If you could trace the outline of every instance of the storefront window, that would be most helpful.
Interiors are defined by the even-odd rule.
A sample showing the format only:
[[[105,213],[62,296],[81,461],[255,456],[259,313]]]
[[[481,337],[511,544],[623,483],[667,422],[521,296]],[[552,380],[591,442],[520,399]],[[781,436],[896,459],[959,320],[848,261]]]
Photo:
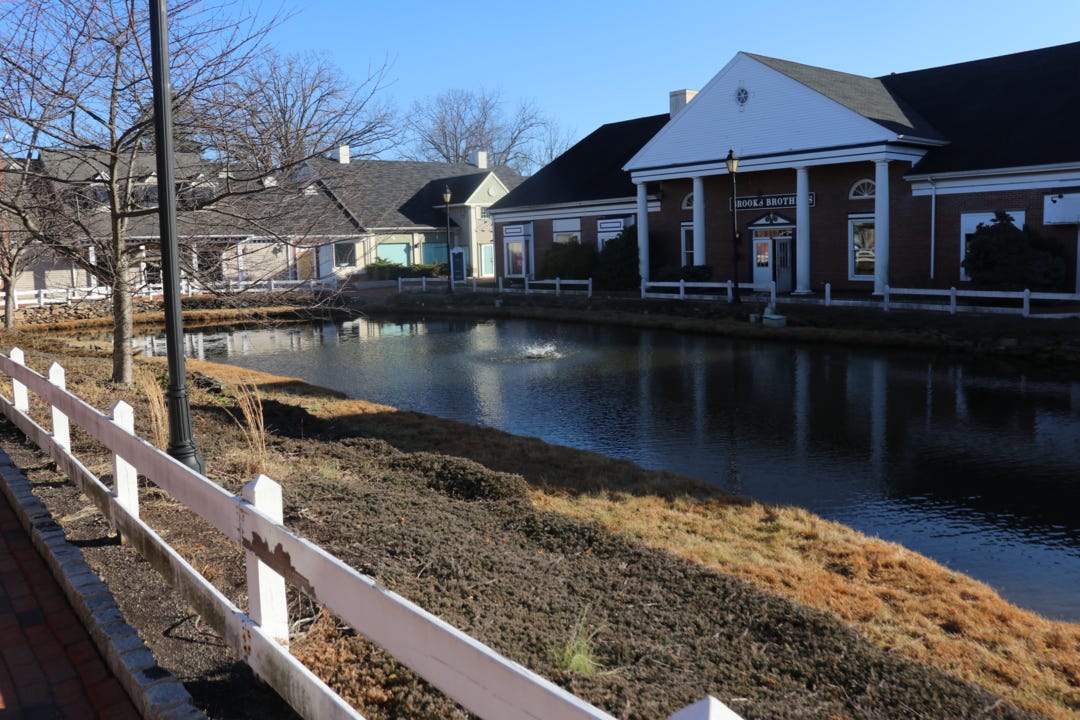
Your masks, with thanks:
[[[850,279],[860,279],[873,280],[875,271],[875,229],[873,216],[859,217],[849,218],[849,275]]]

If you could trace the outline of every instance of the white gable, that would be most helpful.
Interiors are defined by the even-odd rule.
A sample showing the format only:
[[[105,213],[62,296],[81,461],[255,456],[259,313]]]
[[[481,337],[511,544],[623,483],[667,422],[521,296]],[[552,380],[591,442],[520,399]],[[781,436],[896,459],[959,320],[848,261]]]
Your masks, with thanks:
[[[740,159],[898,140],[896,134],[797,81],[740,52],[710,81],[700,93],[623,167],[638,177],[647,178],[651,169],[690,165],[722,163],[730,148]],[[747,170],[755,164],[749,160]]]

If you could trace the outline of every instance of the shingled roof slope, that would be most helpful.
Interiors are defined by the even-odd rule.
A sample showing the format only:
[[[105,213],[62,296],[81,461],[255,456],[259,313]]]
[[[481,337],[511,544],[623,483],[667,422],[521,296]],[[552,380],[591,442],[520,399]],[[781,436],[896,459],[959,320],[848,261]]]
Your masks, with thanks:
[[[465,201],[489,174],[493,173],[510,189],[521,183],[521,176],[511,169],[500,166],[485,170],[472,165],[409,161],[365,160],[343,164],[330,159],[321,158],[310,162],[311,169],[318,178],[341,202],[362,227],[368,230],[383,228],[440,227],[445,223],[442,195],[445,186],[450,185],[453,204]]]
[[[636,191],[628,172],[621,170],[624,164],[667,123],[669,114],[657,115],[603,125],[530,177],[492,206],[495,210],[572,202],[602,201],[635,196]]]
[[[879,78],[871,78],[754,54],[746,53],[746,55],[812,89],[870,120],[898,134],[934,141],[942,141],[947,139],[902,96],[894,92]]]
[[[880,79],[886,87],[909,102],[949,139],[949,145],[931,150],[912,170],[917,175],[1080,162],[1080,133],[1076,129],[1080,115],[1080,43],[1074,43],[957,64],[885,76]]]

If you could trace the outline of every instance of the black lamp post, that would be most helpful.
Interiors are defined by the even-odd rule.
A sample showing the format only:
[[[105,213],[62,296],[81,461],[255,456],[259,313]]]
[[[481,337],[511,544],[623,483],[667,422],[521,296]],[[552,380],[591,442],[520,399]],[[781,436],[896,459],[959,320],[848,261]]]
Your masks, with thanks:
[[[173,162],[172,113],[168,57],[166,0],[150,0],[150,17],[155,144],[156,148],[160,242],[169,382],[166,393],[169,428],[168,454],[199,473],[206,469],[193,436],[184,360],[182,318],[179,292],[180,280],[176,223],[175,184]]]
[[[729,149],[725,162],[731,181],[733,238],[732,243],[733,282],[732,297],[732,303],[740,303],[738,274],[739,256],[738,252],[740,241],[737,218],[737,188],[736,177],[739,159],[734,155],[733,149]]]
[[[448,185],[446,185],[443,192],[443,196],[446,218],[446,241],[447,255],[448,277],[448,289],[449,293],[453,294],[453,273],[451,247],[449,204],[452,196]]]

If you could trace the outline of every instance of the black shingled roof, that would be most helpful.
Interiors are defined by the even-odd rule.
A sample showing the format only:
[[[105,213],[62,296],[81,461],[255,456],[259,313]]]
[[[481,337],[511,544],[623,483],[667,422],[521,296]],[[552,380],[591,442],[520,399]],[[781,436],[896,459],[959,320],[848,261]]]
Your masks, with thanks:
[[[669,119],[669,114],[657,115],[603,125],[530,177],[492,206],[493,210],[575,202],[603,201],[636,196],[636,191],[628,172],[622,170],[623,165],[660,130]]]
[[[880,79],[887,88],[903,97],[949,139],[949,145],[931,150],[911,171],[915,175],[1080,162],[1080,42],[923,70],[885,76]]]
[[[748,56],[785,75],[863,116],[896,133],[939,142],[945,139],[932,124],[926,121],[919,112],[900,95],[891,91],[881,79],[876,79],[754,54],[747,53]]]

